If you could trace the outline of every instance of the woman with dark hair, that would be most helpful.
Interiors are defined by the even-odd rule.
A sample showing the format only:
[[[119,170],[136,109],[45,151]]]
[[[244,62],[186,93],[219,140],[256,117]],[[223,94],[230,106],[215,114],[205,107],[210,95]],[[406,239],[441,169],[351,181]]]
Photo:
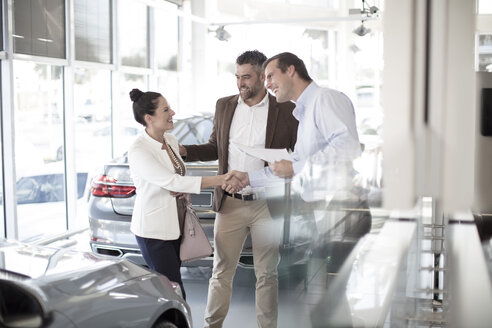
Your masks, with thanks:
[[[179,254],[186,204],[185,193],[200,193],[200,189],[216,186],[223,186],[226,182],[225,175],[209,176],[204,177],[196,176],[185,176],[185,166],[179,155],[178,142],[174,136],[166,132],[174,128],[173,117],[175,113],[161,94],[156,92],[143,92],[138,89],[133,89],[130,93],[130,97],[133,103],[133,111],[136,121],[145,126],[145,132],[136,139],[129,149],[128,157],[132,178],[136,188],[136,197],[131,224],[131,230],[135,235],[144,259],[151,269],[165,275],[171,280],[180,284],[184,298],[185,294],[180,272],[181,263]],[[237,183],[237,189],[244,187]]]

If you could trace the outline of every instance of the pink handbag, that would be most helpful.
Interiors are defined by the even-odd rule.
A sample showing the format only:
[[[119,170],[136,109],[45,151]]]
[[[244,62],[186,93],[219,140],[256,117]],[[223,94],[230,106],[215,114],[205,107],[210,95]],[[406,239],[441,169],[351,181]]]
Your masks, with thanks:
[[[198,217],[188,198],[185,217],[183,234],[180,247],[180,257],[181,261],[185,262],[207,257],[213,254],[213,250],[209,241],[199,221]]]

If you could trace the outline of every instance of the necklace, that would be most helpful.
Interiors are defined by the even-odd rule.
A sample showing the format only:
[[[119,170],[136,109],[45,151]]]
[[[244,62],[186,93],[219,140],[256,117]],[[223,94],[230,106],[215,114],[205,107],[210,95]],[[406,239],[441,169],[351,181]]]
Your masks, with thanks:
[[[175,168],[176,173],[180,174],[178,175],[184,176],[184,169],[181,163],[177,157],[173,150],[167,142],[165,138],[164,139],[164,143],[166,147],[174,168]]]

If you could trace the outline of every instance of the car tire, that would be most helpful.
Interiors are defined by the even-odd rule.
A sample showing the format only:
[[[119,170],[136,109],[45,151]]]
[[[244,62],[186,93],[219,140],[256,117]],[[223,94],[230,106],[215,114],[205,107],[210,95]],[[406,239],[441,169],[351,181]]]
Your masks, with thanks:
[[[165,319],[164,320],[160,320],[153,325],[152,328],[178,328],[178,326],[171,322]]]

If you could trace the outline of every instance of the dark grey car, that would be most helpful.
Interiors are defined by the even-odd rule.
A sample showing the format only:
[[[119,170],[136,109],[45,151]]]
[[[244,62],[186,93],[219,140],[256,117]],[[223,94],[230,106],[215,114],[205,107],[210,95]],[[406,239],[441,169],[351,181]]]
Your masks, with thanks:
[[[0,238],[0,327],[12,328],[16,327],[31,328],[108,327],[139,327],[154,328],[171,327],[192,328],[192,320],[189,305],[182,299],[179,284],[170,282],[165,276],[125,260],[98,256],[88,252],[82,252],[66,248],[60,249],[56,248],[36,246]]]

